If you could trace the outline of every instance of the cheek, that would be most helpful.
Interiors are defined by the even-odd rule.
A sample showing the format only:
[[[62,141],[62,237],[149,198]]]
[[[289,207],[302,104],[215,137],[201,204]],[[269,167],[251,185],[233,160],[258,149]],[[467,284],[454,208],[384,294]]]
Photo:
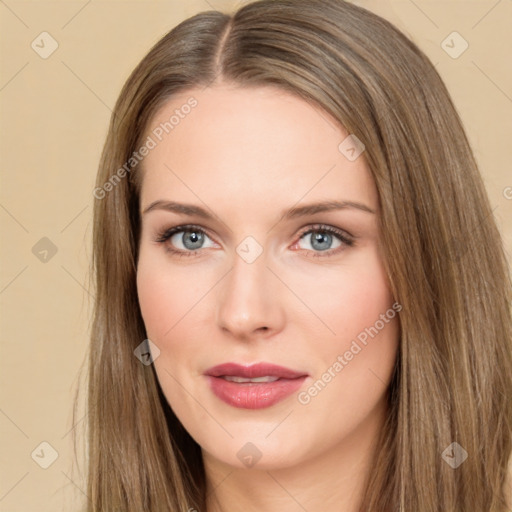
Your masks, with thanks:
[[[185,316],[204,293],[205,284],[197,279],[197,272],[192,272],[185,267],[171,268],[162,249],[162,255],[155,251],[147,251],[141,250],[137,272],[137,288],[139,302],[148,337],[162,342],[179,329],[182,319],[186,321]]]
[[[146,260],[142,260],[139,264],[137,275],[137,286],[139,302],[143,319],[146,327],[147,334],[150,339],[161,339],[163,334],[172,326],[171,312],[175,311],[175,307],[178,301],[173,292],[174,287],[172,287],[169,279],[163,272],[159,272],[158,267],[152,266]]]
[[[378,322],[378,327],[382,330],[382,324],[381,315],[385,315],[392,308],[393,298],[388,286],[386,278],[384,274],[377,271],[373,273],[368,272],[368,275],[362,275],[350,282],[347,282],[341,299],[343,306],[340,312],[338,308],[338,319],[335,325],[335,330],[345,338],[353,339],[359,337],[364,339],[364,333]],[[386,318],[385,326],[389,324],[390,317],[393,312],[391,311]]]
[[[289,278],[295,280],[293,289],[300,289],[305,302],[318,319],[322,321],[327,328],[322,328],[326,340],[333,339],[324,346],[331,348],[337,344],[340,349],[345,341],[353,339],[366,329],[374,325],[377,320],[391,308],[394,301],[390,289],[389,282],[377,250],[369,247],[367,251],[360,251],[337,268],[331,268],[327,271],[319,266],[318,272],[304,279],[305,273],[298,272]]]
[[[322,381],[304,397],[302,403],[309,403],[310,398],[316,402],[313,406],[318,418],[324,418],[322,411],[333,410],[332,403],[340,401],[347,407],[334,414],[341,422],[348,409],[363,418],[380,398],[390,380],[396,359],[399,342],[398,304],[393,309],[394,301],[385,270],[376,249],[358,253],[354,261],[349,261],[334,272],[330,272],[330,279],[319,276],[315,286],[309,285],[304,292],[317,316],[322,319],[332,332],[323,329],[324,335],[314,344],[314,351],[307,347],[311,360],[316,360],[313,383],[318,379]]]
[[[315,343],[314,348],[308,347],[309,360],[317,362],[313,366],[314,374],[308,385],[297,397],[305,414],[302,425],[303,429],[322,430],[326,445],[359,428],[363,430],[383,402],[385,393],[391,379],[396,360],[399,343],[399,322],[398,315],[399,305],[395,305],[386,274],[375,251],[369,251],[363,259],[360,252],[357,263],[340,267],[335,279],[324,282],[321,293],[318,288],[309,290],[311,300],[315,301],[315,311],[336,334],[327,333]]]

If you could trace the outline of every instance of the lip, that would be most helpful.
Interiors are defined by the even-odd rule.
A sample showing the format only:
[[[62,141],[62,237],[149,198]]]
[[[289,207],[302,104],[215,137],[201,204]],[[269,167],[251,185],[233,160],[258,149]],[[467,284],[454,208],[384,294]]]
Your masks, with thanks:
[[[267,363],[260,363],[249,365],[242,365],[235,363],[225,363],[208,369],[205,373],[212,392],[221,400],[234,407],[246,409],[260,409],[269,407],[285,399],[300,388],[307,377],[306,373],[293,370],[285,367]],[[250,383],[240,383],[228,381],[221,377],[226,376],[248,378],[275,377],[279,380],[272,382]]]

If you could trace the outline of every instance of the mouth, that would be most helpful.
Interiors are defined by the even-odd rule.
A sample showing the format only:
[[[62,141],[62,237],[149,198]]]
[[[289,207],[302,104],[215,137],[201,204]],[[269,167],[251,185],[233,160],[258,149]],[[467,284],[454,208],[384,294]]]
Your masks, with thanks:
[[[306,373],[267,363],[260,363],[246,366],[234,363],[226,363],[208,369],[205,373],[212,392],[221,400],[234,407],[248,409],[260,409],[269,407],[285,399],[300,388],[308,376]]]

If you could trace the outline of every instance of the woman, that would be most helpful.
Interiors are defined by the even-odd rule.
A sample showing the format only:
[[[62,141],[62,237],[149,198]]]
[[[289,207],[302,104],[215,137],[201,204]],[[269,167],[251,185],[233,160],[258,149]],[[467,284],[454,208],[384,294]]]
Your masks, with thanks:
[[[510,279],[503,250],[481,179],[457,113],[437,72],[418,48],[381,17],[340,0],[264,0],[241,7],[232,17],[212,11],[187,19],[158,42],[130,76],[117,102],[102,157],[95,190],[94,263],[97,291],[90,357],[88,510],[208,511],[263,510],[385,511],[507,511],[511,506],[506,479],[512,444]]]

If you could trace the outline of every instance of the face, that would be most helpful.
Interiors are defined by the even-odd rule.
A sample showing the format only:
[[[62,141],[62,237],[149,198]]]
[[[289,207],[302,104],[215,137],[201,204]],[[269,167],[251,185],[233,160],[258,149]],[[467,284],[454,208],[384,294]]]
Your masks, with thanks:
[[[272,87],[245,89],[223,84],[173,97],[155,116],[146,133],[156,143],[144,160],[140,205],[142,224],[137,280],[140,305],[148,337],[160,351],[154,362],[159,382],[170,406],[209,459],[240,468],[256,465],[261,468],[290,467],[322,456],[363,446],[381,427],[386,402],[385,397],[396,359],[399,333],[398,306],[391,295],[379,248],[379,204],[376,188],[363,158],[350,137],[324,112],[288,93]],[[175,115],[172,131],[162,133],[162,125]]]

